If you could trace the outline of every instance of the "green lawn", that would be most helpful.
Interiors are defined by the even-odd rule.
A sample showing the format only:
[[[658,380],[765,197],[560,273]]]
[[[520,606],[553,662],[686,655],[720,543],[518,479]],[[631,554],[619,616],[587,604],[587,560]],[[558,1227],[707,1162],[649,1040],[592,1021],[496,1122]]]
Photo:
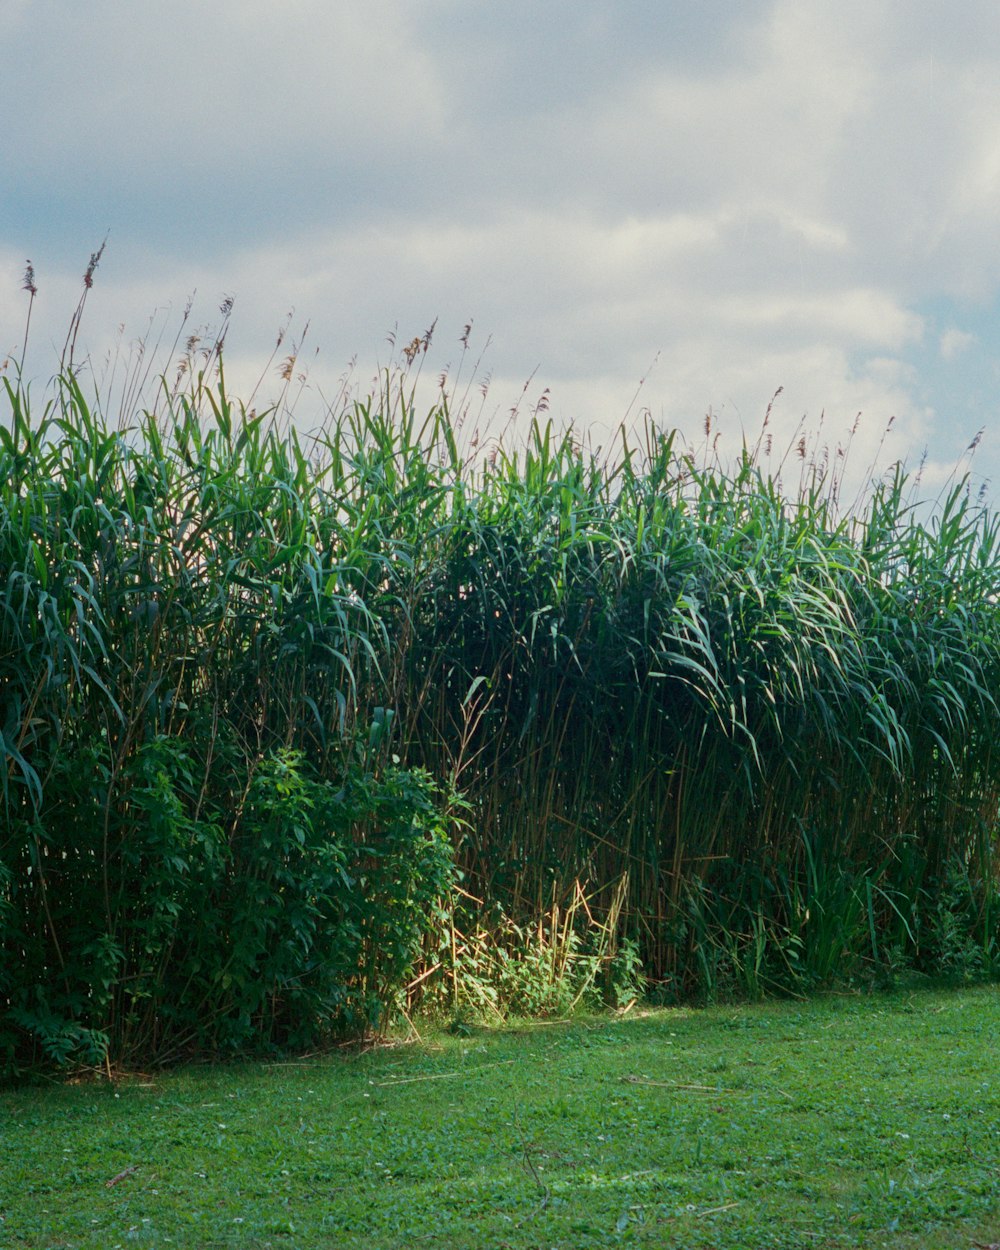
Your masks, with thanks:
[[[441,1247],[566,1248],[629,1245],[661,1247],[892,1247],[942,1250],[1000,1241],[1000,991],[979,988],[697,1010],[668,1009],[454,1036],[433,1033],[412,1044],[283,1064],[193,1068],[120,1081],[18,1089],[0,1094],[0,1247]]]

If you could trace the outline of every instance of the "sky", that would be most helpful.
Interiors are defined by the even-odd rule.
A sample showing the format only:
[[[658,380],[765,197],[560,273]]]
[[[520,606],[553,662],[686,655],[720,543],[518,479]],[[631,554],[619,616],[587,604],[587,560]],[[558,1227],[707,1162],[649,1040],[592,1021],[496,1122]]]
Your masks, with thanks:
[[[774,394],[768,426],[777,458],[803,433],[834,460],[849,447],[847,476],[863,481],[903,459],[931,498],[959,471],[1000,505],[1000,10],[989,0],[571,0],[268,0],[144,0],[0,0],[0,32],[6,52],[0,94],[0,360],[25,352],[25,261],[32,261],[37,286],[24,370],[42,388],[55,371],[90,255],[107,239],[81,325],[78,355],[89,353],[96,379],[108,360],[159,344],[165,372],[189,302],[187,329],[218,324],[221,301],[234,299],[226,346],[227,376],[236,393],[280,388],[277,366],[298,345],[298,424],[319,425],[344,376],[364,395],[377,371],[434,323],[424,377],[447,372],[455,403],[474,395],[470,421],[503,428],[508,410],[541,408],[601,446],[645,411],[697,447],[708,413],[725,449],[756,442]]]

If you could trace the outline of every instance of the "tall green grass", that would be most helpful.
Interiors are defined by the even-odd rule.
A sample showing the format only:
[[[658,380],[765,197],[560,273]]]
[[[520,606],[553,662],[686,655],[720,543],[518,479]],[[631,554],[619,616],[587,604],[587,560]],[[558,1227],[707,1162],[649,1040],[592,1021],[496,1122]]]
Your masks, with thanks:
[[[483,951],[485,932],[521,933],[547,915],[554,958],[557,908],[590,917],[607,962],[626,938],[664,994],[792,991],[866,969],[993,970],[998,964],[997,826],[1000,768],[996,739],[1000,669],[998,520],[960,481],[933,508],[917,508],[902,469],[878,482],[855,510],[838,511],[838,480],[808,461],[792,493],[746,448],[731,466],[688,450],[650,420],[600,456],[535,415],[526,434],[468,452],[446,396],[418,411],[412,376],[388,368],[378,394],[329,410],[308,437],[278,409],[256,414],[226,389],[221,340],[161,385],[154,404],[112,413],[76,368],[64,367],[39,412],[18,375],[3,377],[6,411],[0,424],[0,716],[3,829],[0,839],[0,1031],[12,1056],[29,1036],[171,1054],[184,1044],[243,1045],[256,1029],[286,1043],[304,984],[317,1027],[353,1002],[355,1025],[379,1016],[357,1005],[377,980],[380,951],[394,969],[376,994],[388,1003],[405,982],[461,984],[461,952]],[[205,969],[221,933],[261,915],[274,906],[243,966],[244,1000]],[[445,828],[459,791],[468,807],[448,826],[463,886],[439,912],[447,875],[428,849]],[[409,918],[392,941],[360,900],[377,894]],[[224,889],[212,859],[243,865],[239,901]],[[382,877],[370,870],[378,828],[394,845]],[[229,1032],[198,1034],[197,1011],[230,1021]],[[246,868],[262,846],[275,850],[264,869]]]
[[[408,979],[451,878],[450,799],[424,771],[399,768],[381,739],[392,712],[361,704],[388,639],[380,612],[385,552],[369,531],[370,514],[313,467],[296,437],[230,406],[219,362],[211,389],[200,376],[128,427],[111,427],[68,371],[37,418],[19,384],[4,378],[10,420],[0,430],[0,744],[3,756],[0,844],[0,1065],[11,1068],[40,1057],[65,1063],[190,1053],[307,1045],[335,1030],[359,1031],[381,1024]]]
[[[996,958],[995,867],[998,524],[958,484],[926,522],[908,505],[905,474],[876,486],[862,512],[838,517],[830,482],[817,473],[790,499],[747,453],[732,470],[677,452],[673,435],[648,424],[638,450],[623,438],[615,461],[595,461],[574,438],[535,424],[521,451],[504,453],[452,486],[441,561],[405,614],[406,735],[433,770],[458,777],[477,814],[461,855],[474,892],[518,911],[540,909],[583,879],[608,892],[627,874],[629,925],[642,946],[648,972],[684,991],[734,978],[743,990],[825,979],[853,961],[903,957],[930,968],[941,957],[941,899],[960,885],[969,960]]]

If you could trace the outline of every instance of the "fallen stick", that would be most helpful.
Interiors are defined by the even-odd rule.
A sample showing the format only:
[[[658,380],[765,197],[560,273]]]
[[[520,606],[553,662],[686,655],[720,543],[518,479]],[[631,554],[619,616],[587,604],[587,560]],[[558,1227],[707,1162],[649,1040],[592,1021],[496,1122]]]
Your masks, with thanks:
[[[734,1201],[724,1205],[714,1207],[699,1211],[697,1214],[699,1218],[709,1215],[726,1211],[740,1205],[738,1201]]]
[[[458,1071],[403,1078],[391,1078],[377,1083],[377,1087],[383,1087],[433,1080],[472,1076],[481,1071],[493,1067],[516,1062],[513,1058],[490,1064],[484,1064],[465,1071]]]
[[[118,1174],[106,1182],[106,1187],[110,1189],[124,1179],[133,1174],[138,1170],[138,1165],[133,1165],[128,1167]]]
[[[713,1094],[729,1094],[741,1096],[746,1096],[750,1091],[695,1084],[682,1084],[672,1081],[660,1081],[650,1080],[634,1076],[625,1076],[621,1078],[622,1083],[667,1088],[679,1091],[712,1093]]]

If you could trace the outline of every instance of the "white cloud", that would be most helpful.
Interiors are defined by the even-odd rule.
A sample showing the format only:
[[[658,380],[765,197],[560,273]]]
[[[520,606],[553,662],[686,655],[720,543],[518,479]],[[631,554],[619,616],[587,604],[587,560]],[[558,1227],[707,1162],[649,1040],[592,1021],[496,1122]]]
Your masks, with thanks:
[[[939,351],[942,359],[949,362],[955,359],[974,344],[977,340],[974,334],[954,328],[950,328],[941,335],[939,345]]]

